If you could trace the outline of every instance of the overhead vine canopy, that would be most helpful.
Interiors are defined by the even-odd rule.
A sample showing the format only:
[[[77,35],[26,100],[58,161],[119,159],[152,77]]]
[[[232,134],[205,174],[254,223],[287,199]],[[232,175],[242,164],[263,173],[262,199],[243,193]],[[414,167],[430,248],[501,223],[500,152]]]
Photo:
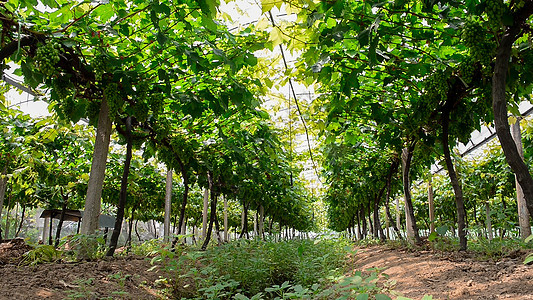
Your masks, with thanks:
[[[299,172],[294,158],[315,159],[309,142],[309,156],[293,155],[292,126],[287,139],[274,129],[268,113],[261,109],[261,99],[273,88],[289,85],[296,108],[288,117],[290,127],[296,113],[305,133],[317,132],[323,154],[322,159],[332,226],[338,230],[353,227],[356,220],[373,212],[376,224],[380,206],[396,192],[404,192],[410,235],[419,240],[410,190],[411,178],[421,178],[431,163],[443,159],[453,188],[461,247],[466,248],[466,209],[453,151],[456,142],[464,142],[483,123],[494,122],[507,159],[525,191],[529,210],[533,214],[533,180],[510,138],[507,110],[515,111],[519,102],[532,97],[533,57],[531,46],[532,1],[475,0],[409,1],[310,1],[261,1],[262,17],[247,26],[229,30],[216,1],[66,1],[48,0],[38,4],[33,1],[11,1],[0,6],[0,17],[3,27],[0,54],[4,68],[11,62],[20,67],[15,71],[30,87],[44,91],[60,119],[75,122],[86,117],[97,130],[85,204],[88,234],[95,228],[93,215],[98,215],[110,139],[127,146],[130,160],[132,149],[142,150],[145,159],[154,157],[180,173],[184,187],[181,220],[185,210],[189,185],[206,187],[218,194],[237,195],[244,208],[264,209],[281,223],[307,229],[308,203],[301,183],[293,183],[293,176]],[[313,87],[319,96],[312,104],[300,106],[293,85],[294,80]],[[280,49],[283,57],[267,62],[256,51]],[[297,20],[277,22],[272,13],[276,10],[285,11]],[[292,68],[283,55],[286,49],[296,58]],[[128,173],[125,169],[121,194],[125,199]],[[277,62],[283,62],[282,74],[275,74]]]

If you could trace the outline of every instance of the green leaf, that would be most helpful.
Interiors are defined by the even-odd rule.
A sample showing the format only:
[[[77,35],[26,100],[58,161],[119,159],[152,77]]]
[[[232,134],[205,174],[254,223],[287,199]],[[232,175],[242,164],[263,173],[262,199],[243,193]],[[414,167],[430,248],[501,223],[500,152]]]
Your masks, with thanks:
[[[168,78],[168,74],[164,71],[166,70],[160,69],[158,69],[158,76],[160,81],[166,81]]]
[[[159,31],[156,36],[156,38],[159,44],[163,46],[166,42],[167,42],[168,38],[163,32]]]
[[[198,2],[203,13],[209,17],[211,18],[215,18],[216,16],[216,8],[218,5],[218,1],[216,0],[199,0]]]
[[[298,256],[302,257],[303,256],[304,248],[302,243],[301,246],[300,244],[297,250],[298,250]]]
[[[533,262],[533,253],[532,253],[528,255],[524,261],[524,264],[529,264]]]
[[[443,236],[447,233],[448,229],[448,226],[446,225],[444,225],[436,228],[436,232],[441,236]]]
[[[106,23],[112,18],[115,14],[114,10],[112,6],[108,4],[109,5],[100,5],[97,9],[96,7],[95,12],[99,17],[101,22],[105,24]]]
[[[275,0],[261,0],[262,15],[263,14],[271,10],[275,5],[277,1]]]
[[[258,60],[257,59],[253,54],[247,54],[245,57],[245,61],[248,65],[253,66],[257,65]]]
[[[359,85],[358,75],[359,75],[357,71],[355,70],[350,73],[345,75],[343,79],[344,79],[344,85],[343,90],[344,94],[348,96],[351,94],[351,90],[359,88],[360,84]]]
[[[246,296],[239,293],[235,295],[234,298],[236,300],[248,300],[251,299]]]
[[[369,294],[367,293],[364,293],[360,294],[356,296],[356,300],[368,300],[369,298]]]
[[[120,24],[120,28],[119,32],[124,35],[127,36],[131,35],[130,34],[130,27],[126,24],[122,24],[121,26]]]
[[[376,294],[375,297],[376,300],[390,300],[392,299],[388,296],[384,294]]]
[[[153,5],[152,7],[153,11],[154,11],[157,13],[161,13],[167,15],[165,16],[170,16],[171,10],[166,4],[159,3],[161,4]]]
[[[438,236],[437,232],[432,232],[428,237],[428,241],[430,241],[430,242],[436,239]]]
[[[532,234],[526,238],[525,241],[527,243],[533,240],[533,234]]]
[[[274,48],[282,43],[283,43],[284,37],[283,33],[281,31],[278,27],[276,27],[272,29],[269,36],[269,41],[271,41],[273,45]]]
[[[217,30],[217,25],[213,20],[212,18],[207,18],[209,17],[202,16],[202,20],[201,23],[204,27],[213,32],[216,32]]]

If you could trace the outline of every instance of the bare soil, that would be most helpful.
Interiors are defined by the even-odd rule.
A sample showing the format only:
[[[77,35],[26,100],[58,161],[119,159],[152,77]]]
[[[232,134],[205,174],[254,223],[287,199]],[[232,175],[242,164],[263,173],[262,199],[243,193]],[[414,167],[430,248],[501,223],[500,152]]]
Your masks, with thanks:
[[[479,261],[474,254],[467,252],[440,253],[433,251],[415,251],[392,249],[382,246],[374,246],[359,249],[353,261],[354,269],[365,270],[372,268],[384,268],[383,272],[388,275],[390,281],[396,282],[393,286],[394,294],[420,300],[425,295],[431,295],[435,299],[533,299],[533,265],[523,265],[526,252],[510,253],[499,261]]]
[[[533,266],[522,263],[527,253],[523,252],[510,253],[507,257],[497,261],[479,261],[474,254],[466,252],[441,253],[433,251],[419,251],[391,249],[385,246],[373,246],[359,249],[351,262],[355,270],[382,269],[389,277],[388,281],[380,282],[385,286],[392,284],[393,296],[400,295],[419,300],[425,295],[432,295],[434,299],[533,299]],[[32,248],[18,240],[0,244],[0,299],[163,299],[162,290],[169,286],[162,278],[169,276],[159,268],[149,270],[153,267],[148,258],[131,256],[100,260],[71,263],[61,262],[28,266],[20,265],[22,254]]]
[[[42,264],[31,266],[19,265],[23,254],[31,248],[18,241],[4,243],[0,243],[0,299],[22,299],[26,300],[33,299],[162,299],[161,291],[166,285],[165,281],[160,281],[160,277],[166,277],[159,268],[153,270],[149,270],[152,266],[148,258],[132,256],[121,257],[96,261],[87,261],[71,263],[61,262]]]

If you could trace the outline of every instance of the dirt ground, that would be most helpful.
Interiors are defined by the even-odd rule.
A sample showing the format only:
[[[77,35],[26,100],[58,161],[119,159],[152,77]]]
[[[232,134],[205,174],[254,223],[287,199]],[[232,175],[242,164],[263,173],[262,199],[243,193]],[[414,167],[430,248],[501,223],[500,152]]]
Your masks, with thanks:
[[[452,253],[438,253],[431,251],[419,251],[413,252],[405,250],[389,249],[383,246],[374,246],[357,250],[353,264],[356,269],[365,270],[371,268],[384,268],[384,273],[390,275],[389,280],[393,280],[397,283],[393,287],[394,291],[400,295],[418,300],[425,295],[431,295],[435,299],[533,299],[533,265],[523,265],[525,253],[512,254],[498,261],[482,261],[476,260],[474,255],[468,252]]]
[[[160,270],[149,270],[152,266],[148,258],[131,256],[106,260],[69,263],[57,263],[41,264],[33,266],[24,266],[19,264],[22,254],[27,251],[29,247],[18,241],[0,244],[0,299],[23,299],[27,300],[34,299],[161,299],[159,292],[164,285],[165,281],[158,281],[163,274]]]
[[[478,261],[472,253],[441,253],[430,251],[413,251],[390,249],[385,246],[374,246],[359,249],[352,262],[354,270],[366,270],[372,268],[382,268],[384,273],[390,276],[386,285],[395,282],[392,295],[400,295],[419,300],[425,295],[432,295],[434,299],[533,299],[533,265],[526,266],[522,263],[526,253],[513,253],[498,261]],[[63,262],[28,266],[24,266],[19,263],[23,254],[30,249],[22,240],[0,243],[0,299],[153,299],[162,299],[161,291],[167,285],[161,278],[166,276],[159,268],[151,270],[152,266],[148,258],[131,256],[106,260],[70,263]]]

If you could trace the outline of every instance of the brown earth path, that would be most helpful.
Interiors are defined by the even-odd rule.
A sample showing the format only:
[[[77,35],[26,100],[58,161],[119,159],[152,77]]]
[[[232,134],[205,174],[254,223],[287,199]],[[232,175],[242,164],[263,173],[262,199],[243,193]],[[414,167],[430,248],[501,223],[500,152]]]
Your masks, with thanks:
[[[168,277],[158,268],[153,271],[149,259],[133,255],[95,261],[87,261],[70,263],[66,262],[49,263],[32,266],[21,265],[22,254],[31,249],[21,238],[0,244],[0,300],[65,299],[161,299],[160,290],[166,286],[165,281],[159,281],[160,277]]]
[[[18,300],[45,299],[161,299],[158,289],[154,287],[161,274],[156,271],[147,271],[151,266],[145,258],[135,257],[129,257],[125,259],[118,258],[107,261],[103,260],[99,261],[78,263],[61,263],[45,264],[34,266],[0,265],[0,299]]]
[[[390,275],[389,280],[397,281],[392,289],[400,295],[415,299],[420,299],[425,295],[432,295],[434,299],[533,299],[533,265],[523,265],[523,261],[525,254],[511,255],[498,261],[477,261],[472,253],[441,253],[430,251],[418,251],[414,252],[405,250],[391,249],[384,246],[372,246],[358,249],[353,263],[355,269],[365,270],[371,268],[384,268],[384,273]]]

